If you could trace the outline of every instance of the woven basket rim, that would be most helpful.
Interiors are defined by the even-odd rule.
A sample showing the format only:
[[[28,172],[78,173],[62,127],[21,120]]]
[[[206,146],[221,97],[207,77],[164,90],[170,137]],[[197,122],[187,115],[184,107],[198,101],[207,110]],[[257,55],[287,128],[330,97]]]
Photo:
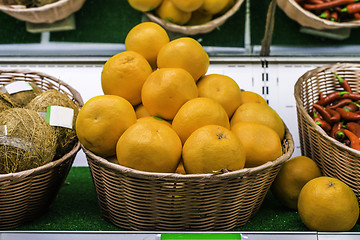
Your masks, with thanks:
[[[329,20],[323,19],[317,16],[313,13],[307,10],[306,10],[302,7],[294,0],[277,0],[277,3],[280,8],[285,12],[288,17],[296,21],[302,25],[308,27],[313,27],[319,29],[326,29],[347,28],[353,28],[360,27],[360,20],[354,20],[346,22],[334,22]],[[299,16],[289,16],[285,9],[288,4],[292,5],[295,8],[305,16],[311,19],[313,22],[318,24],[318,26],[315,25],[309,26],[307,24],[303,25],[299,20]]]
[[[68,89],[71,93],[73,97],[79,105],[81,108],[84,104],[84,103],[80,93],[71,86],[65,82],[57,78],[47,74],[39,71],[35,71],[28,69],[0,69],[0,75],[3,74],[23,74],[27,75],[29,74],[34,75],[38,75],[36,76],[47,78],[58,83],[60,85],[62,85]]]
[[[304,107],[304,105],[300,97],[301,86],[302,82],[322,72],[324,72],[330,69],[339,69],[343,70],[347,68],[353,67],[360,68],[360,64],[352,63],[334,63],[336,64],[331,64],[320,66],[314,69],[310,70],[306,72],[301,76],[299,78],[295,84],[294,89],[294,95],[296,102],[297,107],[301,113],[306,119],[311,126],[319,133],[321,137],[325,139],[338,148],[342,150],[351,152],[355,156],[360,158],[360,151],[356,150],[345,145],[336,140],[331,137],[319,126],[315,123],[309,114]],[[334,70],[330,71],[334,73]]]
[[[222,15],[206,23],[200,25],[188,26],[184,26],[175,24],[159,18],[152,13],[150,12],[146,12],[145,15],[151,20],[158,23],[168,30],[182,33],[187,34],[191,34],[206,33],[211,31],[222,24],[229,18],[237,12],[244,1],[245,0],[237,0],[237,2],[227,11]]]
[[[210,179],[214,180],[217,179],[222,179],[238,177],[259,172],[271,167],[282,163],[289,160],[294,150],[294,142],[291,133],[284,123],[285,127],[285,135],[283,141],[287,151],[283,153],[283,155],[273,161],[270,161],[259,166],[251,168],[246,168],[238,170],[225,173],[217,174],[189,174],[167,173],[148,172],[144,171],[137,170],[113,163],[95,154],[81,145],[81,147],[85,154],[97,163],[101,165],[106,168],[110,169],[114,171],[121,172],[125,173],[130,176],[141,176],[142,178],[155,179],[182,180],[187,180]]]
[[[49,9],[63,5],[73,0],[60,0],[53,3],[47,4],[43,6],[39,7],[23,8],[24,9],[19,8],[15,8],[9,7],[12,5],[1,5],[0,3],[0,10],[3,10],[15,12],[36,12],[45,11]],[[75,1],[79,1],[81,0],[77,0]]]

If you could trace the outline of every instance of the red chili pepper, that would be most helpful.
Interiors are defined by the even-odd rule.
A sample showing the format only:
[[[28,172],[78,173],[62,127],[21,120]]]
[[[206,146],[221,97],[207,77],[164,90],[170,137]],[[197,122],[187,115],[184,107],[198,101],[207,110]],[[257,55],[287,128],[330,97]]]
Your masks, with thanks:
[[[344,9],[343,7],[342,12],[346,12],[350,14],[351,14],[355,13],[360,12],[360,3],[351,3],[353,4],[348,4]]]
[[[360,100],[360,94],[356,93],[348,93],[346,94],[345,92],[345,95],[344,93],[345,97],[350,99],[354,101],[356,101]]]
[[[337,74],[334,71],[333,73],[336,77],[337,78],[339,83],[340,83],[340,85],[344,90],[345,91],[349,92],[350,94],[353,93],[351,88],[348,82],[348,81],[341,77]]]
[[[345,109],[341,108],[337,108],[336,111],[338,111],[343,119],[349,121],[356,121],[360,120],[360,114],[352,112],[346,111]]]
[[[343,125],[343,123],[342,122],[338,122],[333,125],[331,129],[330,136],[334,138],[335,139],[340,141],[344,139],[345,136],[343,130],[344,130]]]
[[[326,19],[330,19],[330,10],[327,9],[323,11],[319,16],[321,18]]]
[[[346,99],[342,99],[338,101],[338,102],[333,105],[326,107],[328,108],[335,109],[339,107],[343,107],[348,104],[352,102],[352,100],[350,99],[344,98]]]
[[[317,125],[319,125],[324,131],[328,132],[332,129],[331,128],[330,124],[325,121],[319,117],[315,111],[313,113],[313,119]]]
[[[323,10],[333,8],[339,6],[354,3],[358,1],[356,0],[335,0],[327,2],[320,4],[304,4],[304,6],[303,7],[307,10],[311,10],[309,11],[316,10]]]
[[[350,141],[350,147],[357,150],[360,150],[360,139],[352,132],[346,129],[344,129],[344,132],[346,136],[347,136]]]
[[[330,120],[331,123],[336,123],[340,121],[341,120],[341,116],[340,113],[333,109],[326,108],[326,111],[331,115]]]
[[[324,106],[328,105],[336,101],[337,100],[341,99],[343,96],[344,95],[348,96],[349,94],[349,92],[345,91],[336,91],[329,94],[321,100],[318,101],[317,104]]]
[[[354,18],[359,20],[360,18],[360,13],[358,12],[353,14]]]
[[[332,11],[330,14],[330,20],[335,22],[338,21],[339,15],[337,11]]]
[[[330,113],[326,111],[324,107],[319,105],[315,103],[314,102],[313,106],[321,116],[326,122],[331,123],[331,115]]]
[[[353,102],[343,107],[344,110],[351,112],[355,112],[359,109],[357,105],[359,104],[356,104]]]
[[[347,129],[352,132],[359,138],[360,138],[360,124],[359,124],[355,122],[348,122],[346,125],[346,129]]]

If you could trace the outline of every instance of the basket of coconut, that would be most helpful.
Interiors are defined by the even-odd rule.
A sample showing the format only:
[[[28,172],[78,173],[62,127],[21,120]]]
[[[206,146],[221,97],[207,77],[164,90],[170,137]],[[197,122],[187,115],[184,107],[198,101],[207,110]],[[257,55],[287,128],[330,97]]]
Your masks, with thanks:
[[[76,12],[83,6],[85,0],[0,0],[0,10],[9,15],[19,20],[34,23],[53,23],[60,20],[64,19]]]
[[[44,213],[50,207],[65,179],[80,148],[76,135],[75,126],[76,118],[83,101],[79,93],[65,82],[43,73],[26,70],[0,70],[0,84],[1,88],[0,99],[0,203],[0,229],[13,229],[25,222],[30,221]]]

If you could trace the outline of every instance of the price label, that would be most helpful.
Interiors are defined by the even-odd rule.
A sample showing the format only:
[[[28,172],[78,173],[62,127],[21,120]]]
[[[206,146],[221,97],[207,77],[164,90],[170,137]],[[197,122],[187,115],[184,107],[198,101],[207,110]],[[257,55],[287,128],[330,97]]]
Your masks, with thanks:
[[[169,233],[167,234],[161,234],[161,236],[160,240],[241,240],[241,234],[235,233]]]

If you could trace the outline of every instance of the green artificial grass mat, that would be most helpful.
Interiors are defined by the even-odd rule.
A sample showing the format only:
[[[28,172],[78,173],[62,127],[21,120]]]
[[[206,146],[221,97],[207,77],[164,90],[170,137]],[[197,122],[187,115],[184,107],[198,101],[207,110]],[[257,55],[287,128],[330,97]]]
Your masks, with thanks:
[[[81,10],[76,13],[76,30],[61,32],[55,32],[51,33],[51,41],[58,42],[72,42],[95,43],[124,43],[127,33],[136,25],[142,22],[144,18],[144,14],[132,8],[127,1],[107,0],[105,4],[100,0],[87,0]],[[201,39],[202,45],[207,46],[236,47],[244,47],[245,11],[245,3],[238,12],[231,17],[223,25],[209,33],[190,36],[196,39]],[[169,33],[170,36],[183,36],[177,33],[173,34]]]
[[[40,34],[33,34],[26,31],[26,23],[22,21],[16,19],[0,11],[0,44],[27,43],[39,43],[40,41]]]
[[[123,230],[104,220],[101,216],[100,209],[98,205],[95,191],[89,169],[88,167],[72,167],[66,180],[57,197],[48,211],[40,217],[22,225],[14,230],[53,231],[119,231]],[[245,225],[233,230],[240,231],[309,231],[302,222],[296,211],[285,209],[274,197],[269,190],[260,209],[254,217],[248,221]],[[358,223],[351,231],[360,231],[360,227]]]

